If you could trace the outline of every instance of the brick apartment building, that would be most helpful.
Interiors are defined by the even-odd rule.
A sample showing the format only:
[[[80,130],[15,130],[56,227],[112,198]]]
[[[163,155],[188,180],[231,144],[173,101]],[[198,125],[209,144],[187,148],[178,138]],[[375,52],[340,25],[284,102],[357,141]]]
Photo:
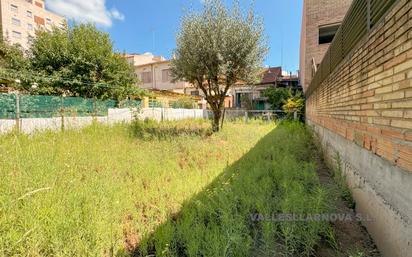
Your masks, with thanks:
[[[17,44],[21,45],[23,49],[28,49],[32,40],[35,38],[35,29],[44,29],[49,30],[54,26],[63,27],[66,23],[66,19],[45,9],[45,4],[44,0],[0,0],[0,22],[3,38],[11,44]]]
[[[343,173],[356,203],[356,211],[369,219],[362,221],[384,257],[412,257],[412,0],[354,0],[349,10],[346,5],[351,1],[321,0],[306,0],[302,31],[301,66],[306,98],[306,121],[317,134],[328,164]],[[323,45],[320,43],[331,40],[332,29],[324,29],[323,24],[333,24],[342,19],[343,9],[348,10],[332,43]]]
[[[304,90],[308,87],[317,67],[322,60],[328,48],[344,17],[347,12],[352,0],[304,0],[304,5],[302,21],[301,41],[300,52],[300,77],[302,86]]]

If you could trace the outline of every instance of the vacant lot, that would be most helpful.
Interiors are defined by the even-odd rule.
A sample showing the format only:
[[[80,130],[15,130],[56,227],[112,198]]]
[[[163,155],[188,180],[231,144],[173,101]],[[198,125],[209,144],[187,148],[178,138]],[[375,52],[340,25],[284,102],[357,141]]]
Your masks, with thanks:
[[[321,213],[327,211],[326,192],[319,184],[314,162],[310,135],[303,126],[295,123],[281,125],[276,128],[274,124],[260,123],[226,123],[222,132],[209,136],[208,125],[201,121],[174,122],[159,126],[155,124],[139,124],[110,127],[95,125],[80,131],[67,131],[63,133],[41,133],[34,136],[8,135],[0,137],[0,256],[126,256],[132,254],[138,256],[278,256],[282,254],[309,255],[322,235],[331,234],[328,223],[314,222],[265,222],[260,215],[271,215],[277,213]]]

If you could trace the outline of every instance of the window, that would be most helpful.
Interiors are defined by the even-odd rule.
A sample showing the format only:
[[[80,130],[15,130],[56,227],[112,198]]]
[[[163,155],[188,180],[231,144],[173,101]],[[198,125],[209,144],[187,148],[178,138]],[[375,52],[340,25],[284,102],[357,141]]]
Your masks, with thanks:
[[[33,44],[34,40],[34,37],[29,35],[27,39],[28,39],[28,44]]]
[[[10,6],[10,10],[13,12],[18,12],[18,6],[11,4]]]
[[[16,18],[12,18],[12,24],[16,26],[20,26],[21,24],[20,20]]]
[[[151,83],[152,81],[152,72],[142,72],[141,74],[142,82],[145,83]]]
[[[171,79],[170,73],[170,69],[165,69],[163,70],[162,71],[162,82],[169,82]]]
[[[26,16],[31,18],[32,16],[32,12],[31,11],[27,11],[26,14]]]
[[[35,5],[41,8],[43,8],[43,4],[41,2],[35,1]]]
[[[22,35],[21,32],[16,31],[12,31],[12,36],[15,38],[20,39]]]
[[[199,96],[199,90],[195,90],[190,92],[192,96]]]
[[[46,24],[48,25],[52,25],[52,22],[50,18],[46,18]]]
[[[44,27],[45,23],[45,20],[42,18],[35,15],[34,16],[34,20],[36,24],[40,26],[43,25]]]
[[[29,23],[28,25],[27,23],[27,29],[30,31],[34,30],[33,29],[33,25]]]
[[[340,26],[340,24],[333,24],[335,25],[330,25],[319,27],[319,44],[324,44],[331,43],[334,37]]]
[[[33,3],[32,0],[26,0],[26,2],[32,4]]]

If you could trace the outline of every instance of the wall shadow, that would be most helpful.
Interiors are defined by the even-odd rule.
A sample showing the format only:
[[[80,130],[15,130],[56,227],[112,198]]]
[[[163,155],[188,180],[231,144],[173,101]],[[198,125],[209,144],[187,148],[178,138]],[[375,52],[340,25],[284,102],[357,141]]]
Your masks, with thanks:
[[[185,201],[178,213],[170,214],[169,219],[140,241],[137,247],[128,252],[119,252],[116,256],[277,256],[294,255],[303,256],[312,254],[314,247],[329,228],[327,222],[287,222],[278,220],[278,214],[285,213],[305,214],[310,213],[321,213],[327,210],[326,193],[320,185],[317,175],[312,141],[310,134],[301,123],[286,123],[280,125],[264,137],[248,152],[240,159],[228,167],[211,183],[204,190]]]

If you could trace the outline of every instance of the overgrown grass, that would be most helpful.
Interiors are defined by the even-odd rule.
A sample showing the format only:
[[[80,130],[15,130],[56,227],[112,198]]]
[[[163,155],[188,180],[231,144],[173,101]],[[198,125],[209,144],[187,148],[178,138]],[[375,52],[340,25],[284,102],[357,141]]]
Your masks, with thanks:
[[[69,131],[62,133],[41,133],[34,136],[16,135],[12,134],[0,137],[0,256],[154,256],[309,256],[322,235],[327,235],[329,228],[326,222],[278,221],[265,221],[258,215],[285,214],[317,214],[327,211],[326,193],[319,183],[314,162],[311,137],[302,124],[294,123],[285,123],[276,128],[273,124],[264,122],[236,123],[225,123],[223,131],[207,136],[208,127],[202,121],[184,121],[159,125],[150,122],[110,127],[95,125],[80,131]]]
[[[356,204],[354,200],[350,189],[347,183],[347,179],[345,174],[343,173],[342,166],[342,162],[339,153],[336,153],[334,159],[334,166],[332,175],[333,179],[337,186],[338,190],[338,194],[345,202],[348,206],[350,208],[355,210]]]
[[[174,137],[183,136],[210,136],[212,133],[212,131],[209,123],[202,119],[196,120],[188,120],[176,122],[177,121],[163,121],[161,124],[153,120],[147,120],[143,121],[137,120],[132,123],[131,128],[133,135],[140,138],[148,140],[155,139],[169,139]]]
[[[223,171],[223,169],[241,157],[255,145],[257,141],[273,129],[275,125],[242,124],[227,124],[222,132],[208,137],[182,135],[165,139],[143,140],[134,136],[132,127],[125,125],[110,127],[95,125],[80,131],[48,132],[30,136],[10,134],[0,137],[0,256],[105,256],[126,254],[128,249],[134,249],[142,238],[154,231],[172,215],[180,210],[183,201],[198,193]],[[179,126],[193,121],[179,122]]]
[[[328,210],[326,198],[326,192],[319,183],[314,162],[311,136],[301,123],[284,123],[265,137],[250,151],[238,161],[227,168],[223,174],[204,190],[193,198],[185,202],[180,212],[169,217],[169,221],[161,226],[151,235],[143,240],[140,246],[134,254],[138,256],[308,256],[313,254],[315,246],[323,236],[330,234],[330,228],[327,222],[311,221],[280,221],[276,219],[290,215],[322,214]]]

